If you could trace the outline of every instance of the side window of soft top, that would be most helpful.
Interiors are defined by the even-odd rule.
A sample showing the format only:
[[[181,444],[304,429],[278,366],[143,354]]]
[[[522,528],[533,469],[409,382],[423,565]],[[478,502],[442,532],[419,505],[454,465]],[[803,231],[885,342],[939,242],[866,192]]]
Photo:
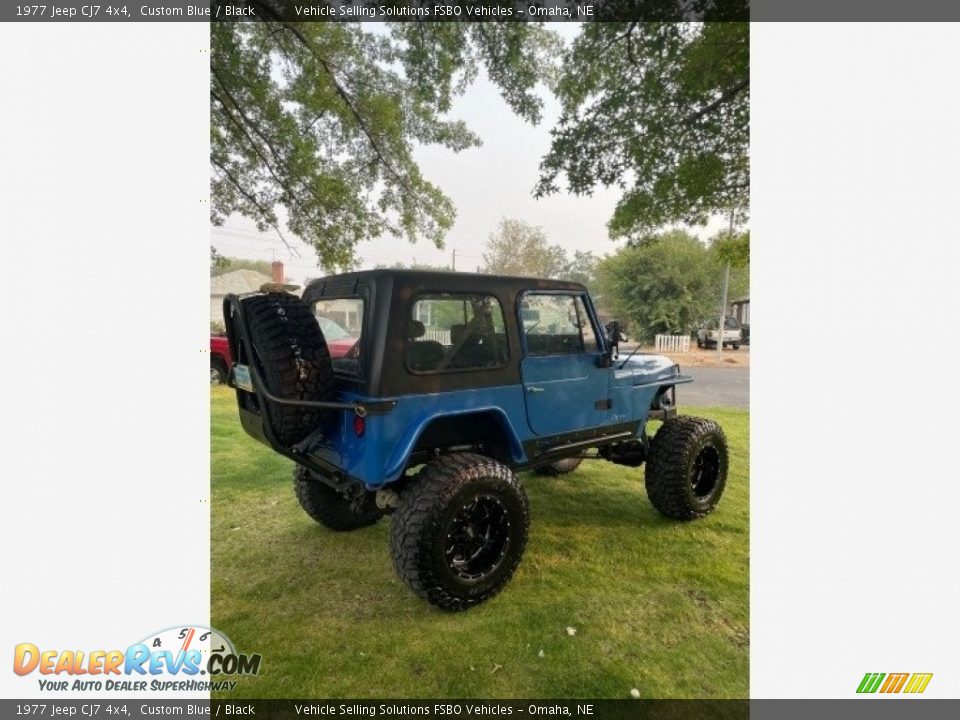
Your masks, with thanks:
[[[329,351],[335,372],[351,375],[360,375],[360,350],[362,338],[364,317],[364,301],[359,298],[320,298],[313,305],[313,310]]]
[[[455,293],[432,293],[419,296],[413,304],[407,330],[406,365],[413,373],[435,373],[498,368],[506,365],[510,356],[502,308],[496,297],[487,294]]]
[[[548,355],[593,352],[599,347],[597,337],[588,315],[582,295],[575,294],[530,292],[523,295],[520,301],[519,315],[528,355]]]

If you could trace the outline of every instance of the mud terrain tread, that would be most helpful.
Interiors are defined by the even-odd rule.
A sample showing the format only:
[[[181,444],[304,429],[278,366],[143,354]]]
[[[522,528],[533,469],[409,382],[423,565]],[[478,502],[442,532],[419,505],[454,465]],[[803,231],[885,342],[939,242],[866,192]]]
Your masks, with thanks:
[[[523,486],[510,469],[492,458],[472,453],[456,453],[437,458],[426,466],[413,480],[402,495],[400,507],[392,517],[391,540],[391,552],[396,572],[416,595],[445,610],[463,611],[496,595],[511,579],[525,548],[529,527],[529,505]],[[425,556],[428,551],[424,536],[432,524],[439,521],[438,514],[463,486],[473,480],[485,477],[494,477],[507,485],[518,495],[522,505],[524,522],[522,539],[519,546],[511,554],[514,560],[496,586],[475,597],[465,598],[451,594],[437,579]]]
[[[728,462],[726,439],[721,427],[714,421],[698,417],[682,416],[665,422],[652,439],[645,471],[645,481],[648,497],[655,508],[665,516],[679,520],[690,520],[706,516],[713,510],[725,487]],[[710,435],[714,436],[721,448],[720,476],[714,493],[709,504],[703,505],[694,502],[689,487],[689,469],[693,459],[691,451]]]
[[[295,494],[302,508],[314,520],[332,530],[339,532],[351,531],[374,524],[384,515],[376,506],[372,497],[365,501],[359,513],[353,512],[348,501],[327,485],[313,478],[307,468],[297,465],[294,470],[293,477]]]
[[[332,364],[327,345],[314,315],[304,303],[294,296],[282,294],[265,294],[244,299],[244,309],[248,320],[252,343],[256,348],[262,374],[269,390],[274,394],[284,398],[318,401],[332,400],[334,379]],[[329,418],[330,412],[309,408],[268,403],[267,407],[278,441],[285,445],[292,445],[300,441]]]

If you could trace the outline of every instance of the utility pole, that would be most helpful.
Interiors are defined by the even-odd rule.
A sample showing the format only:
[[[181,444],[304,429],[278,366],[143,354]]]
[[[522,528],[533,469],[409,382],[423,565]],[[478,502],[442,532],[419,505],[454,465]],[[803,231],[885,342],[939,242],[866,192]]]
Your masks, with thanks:
[[[456,250],[454,247],[452,250],[452,271],[456,272]]]
[[[730,270],[729,261],[725,268],[721,304],[719,322],[719,336],[717,344],[718,355],[722,354],[724,333],[725,329],[725,314],[727,302],[728,289]]]
[[[728,259],[725,269],[720,310],[719,316],[717,349],[718,355],[722,355],[724,334],[725,334],[725,323],[730,271],[730,263]],[[729,235],[732,239],[734,228],[734,212],[732,208],[729,217]]]

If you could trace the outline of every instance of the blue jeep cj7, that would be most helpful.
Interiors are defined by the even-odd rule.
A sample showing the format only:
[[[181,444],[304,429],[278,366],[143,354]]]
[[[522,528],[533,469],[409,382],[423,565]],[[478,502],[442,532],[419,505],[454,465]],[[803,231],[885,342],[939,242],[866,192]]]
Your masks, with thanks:
[[[487,599],[505,587],[522,557],[529,529],[528,500],[515,471],[531,470],[547,476],[570,472],[588,457],[634,467],[646,462],[646,491],[655,508],[668,517],[688,521],[713,510],[724,489],[729,458],[724,433],[713,421],[675,415],[675,385],[691,381],[671,360],[655,355],[618,356],[619,327],[602,327],[585,286],[576,283],[538,279],[420,271],[380,270],[345,274],[312,281],[299,299],[279,286],[265,286],[259,294],[226,297],[224,311],[233,363],[228,382],[235,388],[242,425],[249,434],[295,462],[295,490],[302,507],[315,521],[341,532],[367,526],[392,512],[391,548],[396,571],[415,593],[445,610],[463,610]],[[652,440],[645,433],[649,418],[665,421]]]

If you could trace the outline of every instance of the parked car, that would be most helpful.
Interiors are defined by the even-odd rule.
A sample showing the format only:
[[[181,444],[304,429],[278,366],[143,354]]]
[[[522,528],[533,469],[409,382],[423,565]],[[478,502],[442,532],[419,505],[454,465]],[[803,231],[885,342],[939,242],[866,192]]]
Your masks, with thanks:
[[[332,362],[343,360],[349,363],[351,353],[356,351],[358,339],[331,319],[318,315],[317,320],[324,336],[327,340],[327,346]],[[212,333],[210,339],[210,385],[225,383],[232,363],[232,358],[227,333]]]
[[[633,468],[646,462],[646,495],[661,514],[682,521],[710,514],[721,498],[727,477],[728,451],[723,430],[712,420],[677,415],[675,387],[693,380],[668,358],[635,352],[619,358],[617,333],[605,333],[584,285],[563,281],[403,270],[374,270],[329,277],[309,283],[301,299],[279,291],[226,297],[224,314],[234,363],[230,373],[242,426],[249,435],[295,462],[294,487],[301,506],[312,519],[335,531],[357,530],[392,514],[390,548],[396,573],[414,593],[445,610],[465,610],[497,594],[510,581],[527,544],[530,521],[527,495],[516,472],[530,470],[549,476],[572,472],[585,460],[598,458]],[[348,354],[336,359],[325,334],[324,316],[359,330]],[[651,438],[646,429],[651,418],[664,422]]]
[[[348,357],[357,347],[359,337],[350,333],[331,319],[318,314],[317,318],[321,332],[324,336],[331,359],[335,360]]]
[[[724,320],[724,329],[722,333],[722,342],[724,347],[730,346],[735,350],[739,349],[742,339],[742,335],[740,325],[736,318],[727,316]],[[718,319],[713,319],[703,324],[697,331],[697,347],[702,348],[711,346],[716,347],[717,343],[720,338],[720,332],[718,332]]]
[[[217,333],[211,334],[210,341],[210,385],[221,384],[226,382],[228,370],[232,363],[232,358],[230,352],[229,343],[226,333]]]

